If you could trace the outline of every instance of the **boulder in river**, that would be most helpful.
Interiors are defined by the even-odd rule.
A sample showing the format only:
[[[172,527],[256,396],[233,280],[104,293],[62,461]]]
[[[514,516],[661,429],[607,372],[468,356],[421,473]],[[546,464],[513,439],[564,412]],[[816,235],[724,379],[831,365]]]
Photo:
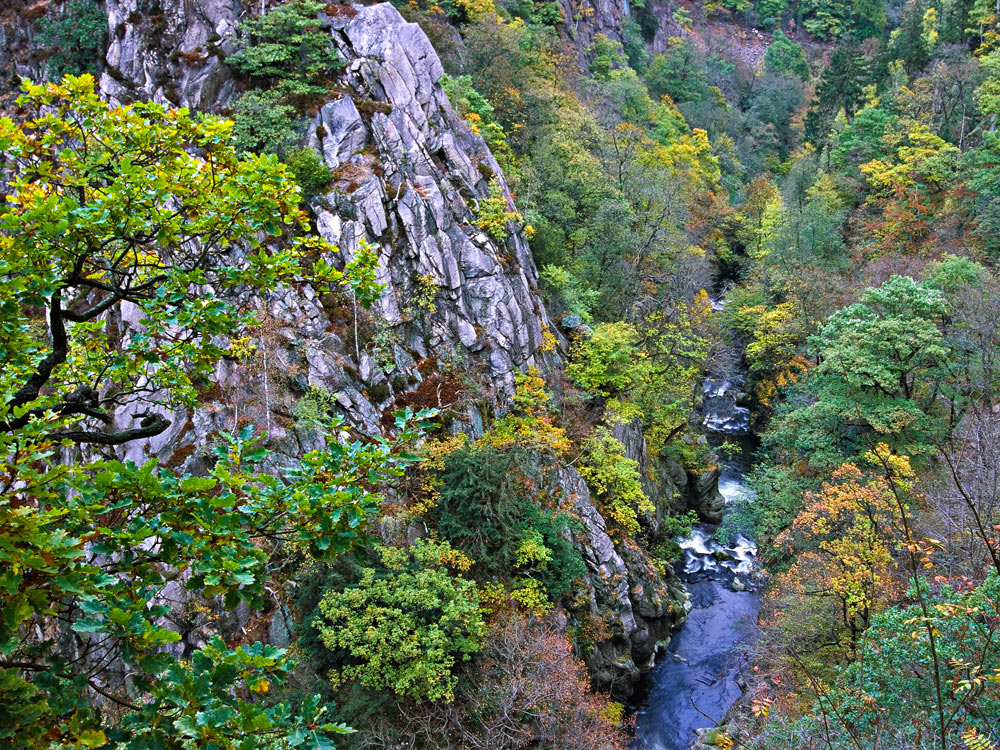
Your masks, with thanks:
[[[705,523],[716,524],[720,523],[722,519],[725,500],[719,489],[720,469],[717,465],[705,471],[688,471],[688,497],[689,507],[697,513],[700,520]]]

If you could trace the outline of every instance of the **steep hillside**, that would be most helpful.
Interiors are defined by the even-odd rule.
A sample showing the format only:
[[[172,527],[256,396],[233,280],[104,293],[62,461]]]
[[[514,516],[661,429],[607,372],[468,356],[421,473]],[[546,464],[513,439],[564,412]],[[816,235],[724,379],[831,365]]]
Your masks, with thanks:
[[[309,289],[281,290],[260,302],[264,323],[250,362],[220,364],[210,388],[211,400],[196,411],[169,414],[172,426],[159,437],[129,445],[125,454],[139,461],[150,455],[183,471],[197,471],[215,432],[250,422],[268,431],[273,449],[292,457],[311,447],[310,431],[294,421],[295,403],[316,392],[331,394],[334,409],[362,434],[375,435],[385,430],[389,413],[402,406],[443,408],[450,430],[481,436],[484,422],[509,408],[515,373],[535,366],[552,378],[559,372],[566,345],[539,298],[535,265],[520,227],[501,242],[475,226],[478,204],[489,199],[490,180],[500,183],[509,209],[516,210],[500,169],[485,143],[455,113],[437,81],[444,72],[424,33],[385,4],[362,8],[341,8],[326,21],[346,65],[340,96],[322,105],[304,137],[334,173],[330,191],[312,201],[317,232],[343,250],[342,263],[365,241],[378,248],[378,279],[385,291],[372,310],[343,309]],[[568,467],[558,478],[559,491],[571,497],[584,531],[579,539],[589,571],[586,613],[614,619],[613,635],[584,654],[598,683],[625,695],[659,642],[682,614],[677,584],[663,581],[638,545],[617,550],[582,478]],[[232,74],[216,55],[192,61],[188,58],[238,22],[233,5],[165,5],[159,26],[135,19],[135,8],[110,7],[112,41],[100,86],[111,100],[151,99],[211,111],[224,111],[234,87]],[[204,637],[202,625],[176,616],[177,624],[198,639]],[[669,504],[676,490],[665,475],[655,493]],[[625,442],[639,459],[643,450],[641,435]]]

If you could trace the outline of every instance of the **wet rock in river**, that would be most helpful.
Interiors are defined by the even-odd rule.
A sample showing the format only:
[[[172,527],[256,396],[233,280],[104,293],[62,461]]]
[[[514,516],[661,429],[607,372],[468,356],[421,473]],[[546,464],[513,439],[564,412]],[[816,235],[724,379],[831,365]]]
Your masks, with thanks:
[[[747,399],[747,394],[742,390],[743,378],[728,379],[719,377],[709,377],[704,381],[703,390],[704,394],[703,425],[710,430],[732,435],[745,435],[749,433],[750,421],[750,410],[739,404]]]
[[[725,505],[725,500],[719,489],[720,468],[716,466],[704,471],[688,471],[688,485],[689,507],[697,512],[700,521],[705,523],[716,524],[721,522]]]

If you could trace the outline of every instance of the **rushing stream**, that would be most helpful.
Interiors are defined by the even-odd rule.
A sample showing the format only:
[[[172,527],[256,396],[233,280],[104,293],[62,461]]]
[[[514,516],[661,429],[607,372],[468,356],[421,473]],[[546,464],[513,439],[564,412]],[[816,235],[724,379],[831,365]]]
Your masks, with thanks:
[[[760,602],[751,575],[757,550],[753,542],[738,533],[724,545],[715,540],[716,527],[699,524],[680,545],[684,555],[677,568],[690,593],[690,614],[654,668],[645,676],[635,713],[636,723],[635,750],[688,750],[697,738],[697,730],[714,727],[741,694],[740,675],[745,666],[740,655],[741,647],[754,637]],[[729,382],[706,380],[706,426],[719,432],[745,432],[747,419],[731,396],[728,411],[723,403],[736,386]],[[742,452],[725,460],[718,487],[728,506],[735,498],[749,491],[744,478],[749,469],[752,449],[749,439],[742,439]]]

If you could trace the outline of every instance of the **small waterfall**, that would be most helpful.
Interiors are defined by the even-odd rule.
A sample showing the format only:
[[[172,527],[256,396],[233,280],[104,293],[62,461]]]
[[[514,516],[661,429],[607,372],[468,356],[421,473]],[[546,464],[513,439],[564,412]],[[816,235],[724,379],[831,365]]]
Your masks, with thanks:
[[[746,399],[746,394],[741,390],[745,380],[740,376],[732,380],[720,377],[709,377],[704,381],[703,390],[704,395],[703,424],[709,430],[731,435],[749,435],[750,419],[750,410],[739,404]]]
[[[684,554],[683,572],[689,575],[726,571],[739,575],[748,575],[752,570],[757,553],[757,545],[741,534],[737,534],[734,545],[724,545],[716,541],[706,526],[693,528],[691,536],[678,543]]]

